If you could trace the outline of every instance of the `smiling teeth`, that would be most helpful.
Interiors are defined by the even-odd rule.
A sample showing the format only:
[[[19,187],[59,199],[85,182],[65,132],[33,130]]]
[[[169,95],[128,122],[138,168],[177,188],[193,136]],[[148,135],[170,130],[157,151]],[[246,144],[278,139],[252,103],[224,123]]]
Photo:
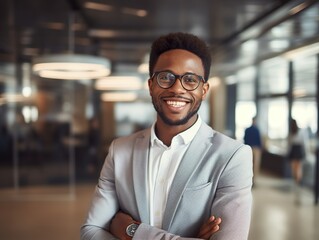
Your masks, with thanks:
[[[173,101],[167,101],[167,104],[174,107],[181,107],[186,105],[186,103],[185,102]]]

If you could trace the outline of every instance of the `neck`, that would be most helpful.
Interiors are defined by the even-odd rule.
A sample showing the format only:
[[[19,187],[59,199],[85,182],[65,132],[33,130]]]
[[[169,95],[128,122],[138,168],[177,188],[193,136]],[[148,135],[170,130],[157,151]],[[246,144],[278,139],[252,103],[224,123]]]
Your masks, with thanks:
[[[169,125],[165,123],[158,117],[157,120],[155,127],[155,131],[156,135],[166,146],[170,146],[173,138],[175,136],[191,127],[196,121],[198,117],[196,114],[193,118],[191,118],[187,124],[179,125]]]

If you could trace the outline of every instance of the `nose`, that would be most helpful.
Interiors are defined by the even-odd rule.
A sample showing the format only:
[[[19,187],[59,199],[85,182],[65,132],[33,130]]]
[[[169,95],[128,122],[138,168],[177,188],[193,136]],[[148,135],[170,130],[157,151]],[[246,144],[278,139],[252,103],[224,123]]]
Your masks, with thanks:
[[[186,92],[186,91],[182,85],[182,82],[180,77],[178,77],[174,83],[170,88],[170,90],[176,92],[180,93],[182,92]]]

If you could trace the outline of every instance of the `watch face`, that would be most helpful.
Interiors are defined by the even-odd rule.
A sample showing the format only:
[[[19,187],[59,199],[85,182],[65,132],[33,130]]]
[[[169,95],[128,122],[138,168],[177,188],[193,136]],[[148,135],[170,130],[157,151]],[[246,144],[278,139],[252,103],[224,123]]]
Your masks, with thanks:
[[[138,227],[138,224],[134,223],[130,224],[126,229],[126,234],[131,237],[133,237]]]

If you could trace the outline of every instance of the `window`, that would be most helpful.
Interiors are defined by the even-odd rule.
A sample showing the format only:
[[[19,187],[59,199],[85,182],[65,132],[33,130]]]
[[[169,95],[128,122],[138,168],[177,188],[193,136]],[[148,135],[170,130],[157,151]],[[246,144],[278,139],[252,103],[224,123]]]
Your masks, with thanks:
[[[260,100],[259,107],[260,111],[259,112],[258,121],[260,125],[261,132],[263,136],[267,136],[266,143],[266,147],[270,152],[280,154],[285,154],[287,146],[286,140],[288,135],[288,102],[287,98],[283,97],[279,97],[277,98],[272,98],[264,99]]]
[[[283,58],[277,57],[278,58],[273,58],[266,61],[262,62],[260,71],[261,71],[259,87],[258,92],[260,95],[264,95],[279,94],[287,93],[289,84],[288,77],[288,68],[289,66],[288,61]]]

